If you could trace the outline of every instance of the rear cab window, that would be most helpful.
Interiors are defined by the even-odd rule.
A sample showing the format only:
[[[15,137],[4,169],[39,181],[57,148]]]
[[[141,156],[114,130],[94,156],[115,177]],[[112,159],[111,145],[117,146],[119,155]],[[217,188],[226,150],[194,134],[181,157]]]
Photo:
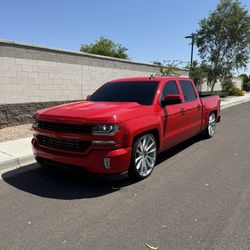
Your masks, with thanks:
[[[194,88],[192,82],[191,82],[187,80],[179,80],[180,84],[184,97],[184,101],[193,101],[197,99],[197,96]]]

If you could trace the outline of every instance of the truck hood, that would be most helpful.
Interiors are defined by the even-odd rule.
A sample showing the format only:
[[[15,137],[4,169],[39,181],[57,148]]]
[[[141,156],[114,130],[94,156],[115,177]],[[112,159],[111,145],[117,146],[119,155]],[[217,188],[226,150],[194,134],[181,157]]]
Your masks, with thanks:
[[[37,111],[37,116],[42,119],[65,119],[69,118],[70,120],[75,119],[87,122],[97,121],[106,122],[120,121],[138,117],[149,112],[143,109],[148,109],[148,106],[143,106],[133,102],[128,103],[120,102],[99,102],[81,101],[79,102],[65,104]]]

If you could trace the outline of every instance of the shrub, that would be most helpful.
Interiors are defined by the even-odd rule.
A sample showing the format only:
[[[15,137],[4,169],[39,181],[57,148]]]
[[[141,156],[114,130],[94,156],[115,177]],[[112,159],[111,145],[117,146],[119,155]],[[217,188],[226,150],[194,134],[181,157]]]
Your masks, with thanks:
[[[221,92],[219,95],[221,98],[224,98],[228,96],[229,94],[229,92],[224,90],[222,91]]]
[[[234,86],[233,84],[232,77],[230,76],[226,77],[225,78],[222,82],[222,87],[225,92],[230,93],[230,92]]]
[[[238,88],[236,87],[232,87],[229,94],[233,96],[244,96],[244,92]]]

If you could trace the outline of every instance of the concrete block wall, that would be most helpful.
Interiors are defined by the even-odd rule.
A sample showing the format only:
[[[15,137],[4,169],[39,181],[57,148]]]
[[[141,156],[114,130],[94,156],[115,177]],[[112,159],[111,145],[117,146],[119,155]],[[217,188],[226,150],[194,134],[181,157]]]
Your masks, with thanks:
[[[240,77],[233,77],[232,81],[233,81],[234,86],[240,89],[242,89],[243,79]],[[207,85],[207,81],[205,79],[204,82],[200,87],[199,85],[199,91],[202,92],[210,92],[211,89],[212,88]],[[214,91],[217,92],[221,91],[222,89],[221,82],[220,81],[216,82],[216,83],[214,87]]]
[[[243,79],[240,77],[235,77],[234,76],[233,81],[234,86],[242,90],[243,86]]]
[[[0,104],[14,104],[19,103],[42,102],[77,100],[83,99],[104,83],[110,80],[118,78],[138,76],[149,76],[159,71],[156,66],[100,56],[97,56],[84,53],[74,52],[35,46],[5,41],[0,41]],[[188,76],[188,71],[182,71],[181,76]]]
[[[207,84],[207,80],[205,78],[203,84],[199,86],[199,91],[202,92],[210,92],[211,90],[211,86],[210,88]],[[218,83],[217,81],[214,87],[214,91],[220,91],[222,90],[221,83],[219,80]]]
[[[84,53],[68,51],[7,41],[0,40],[0,104],[8,104],[46,102],[77,100],[83,99],[94,91],[104,83],[110,80],[118,78],[137,76],[148,76],[158,72],[158,68],[153,65],[134,62],[118,59]],[[210,90],[205,81],[198,91],[205,92]],[[241,88],[242,82],[241,78],[234,78],[235,86]],[[180,76],[188,77],[188,70],[179,71]],[[215,86],[214,91],[221,91],[221,84],[219,81]]]

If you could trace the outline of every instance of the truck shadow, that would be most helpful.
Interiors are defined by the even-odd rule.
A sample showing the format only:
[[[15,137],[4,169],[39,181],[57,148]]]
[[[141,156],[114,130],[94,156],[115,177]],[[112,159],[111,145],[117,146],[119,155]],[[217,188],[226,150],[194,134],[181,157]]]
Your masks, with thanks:
[[[27,166],[20,169],[10,171],[2,175],[3,180],[10,185],[20,190],[39,196],[48,198],[68,200],[88,198],[93,198],[106,195],[115,192],[119,190],[123,187],[130,184],[127,179],[119,182],[114,181],[110,182],[99,180],[91,179],[76,173],[75,174],[70,171],[55,169],[48,169],[41,167],[36,163]]]
[[[195,136],[190,139],[179,144],[178,145],[171,148],[163,152],[158,155],[157,160],[156,166],[160,164],[166,160],[170,158],[184,150],[194,144],[200,141],[204,140],[204,139],[200,134],[196,136]]]
[[[70,200],[77,199],[94,198],[110,194],[118,191],[127,186],[133,185],[135,183],[129,180],[115,181],[107,181],[91,179],[63,170],[62,171],[42,168],[35,163],[34,164],[7,172],[2,175],[3,180],[10,185],[20,190],[42,197],[54,199]],[[200,140],[200,137],[197,136],[176,146],[160,154],[158,158],[157,165],[170,158]]]

